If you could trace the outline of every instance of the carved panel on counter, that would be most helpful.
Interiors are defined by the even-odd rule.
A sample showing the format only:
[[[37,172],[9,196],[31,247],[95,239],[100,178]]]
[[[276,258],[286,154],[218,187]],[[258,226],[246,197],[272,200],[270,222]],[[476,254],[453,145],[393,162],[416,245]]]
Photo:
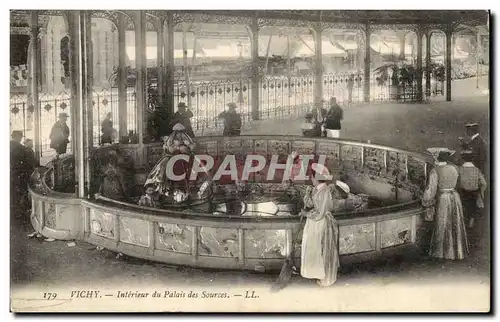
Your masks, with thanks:
[[[320,142],[319,141],[318,146],[316,153],[318,155],[325,155],[326,159],[325,163],[329,170],[333,171],[340,168],[340,164],[339,157],[340,146],[338,143],[334,142]]]
[[[244,230],[245,254],[245,258],[284,258],[286,255],[286,230]]]
[[[42,221],[41,220],[41,212],[40,203],[39,201],[35,199],[33,203],[32,201],[32,210],[31,212],[33,217],[37,219],[38,222]]]
[[[254,143],[254,153],[258,155],[268,156],[267,155],[268,147],[268,143],[267,140],[255,140]]]
[[[292,151],[295,151],[302,155],[314,155],[316,151],[316,145],[315,141],[293,141],[292,144]]]
[[[415,158],[412,156],[408,156],[408,178],[409,182],[419,187],[424,187],[426,183],[426,165],[425,161],[420,160]]]
[[[126,243],[147,247],[149,246],[149,226],[148,221],[143,220],[134,218],[122,217],[118,220],[120,220],[120,241]]]
[[[90,214],[90,225],[92,233],[100,236],[108,238],[112,238],[115,236],[114,225],[115,216],[98,210],[91,209]]]
[[[232,140],[226,140],[219,142],[220,146],[222,147],[220,151],[219,152],[221,156],[228,155],[233,155],[240,156],[242,153],[242,144],[241,140],[236,140],[230,139]]]
[[[156,246],[158,249],[182,253],[191,253],[191,245],[193,234],[193,227],[182,225],[171,224],[165,223],[158,223],[158,230],[156,236]]]
[[[199,154],[205,154],[213,156],[216,156],[218,152],[217,145],[218,147],[218,141],[212,140],[214,141],[199,141],[201,142],[196,141],[196,153]]]
[[[252,140],[241,140],[241,156],[244,157],[248,154],[253,154],[254,152],[254,141]]]
[[[406,154],[404,153],[400,153],[392,151],[389,151],[388,154],[388,160],[387,158],[388,168],[387,175],[390,177],[394,177],[398,174],[399,175],[398,180],[401,182],[406,181],[407,177],[406,170]]]
[[[200,231],[198,247],[199,254],[203,255],[225,257],[232,257],[237,258],[239,251],[239,243],[238,234],[236,229],[215,228],[209,227],[201,227]]]
[[[343,169],[359,169],[361,168],[362,152],[362,147],[358,146],[350,145],[341,145],[341,164]]]
[[[366,251],[375,250],[375,223],[370,223],[368,224],[363,224],[347,226],[343,226],[339,227],[339,246],[340,254],[348,254],[361,252]]]
[[[55,229],[56,227],[56,205],[53,203],[46,202],[45,204],[44,202],[44,225],[49,228]]]
[[[291,152],[291,146],[290,142],[286,141],[276,140],[268,140],[268,155],[289,155]]]
[[[413,218],[409,217],[402,218],[388,221],[381,222],[381,246],[382,248],[394,246],[407,243],[411,241],[411,235],[412,219]]]
[[[384,162],[384,158],[385,150],[380,149],[376,148],[364,147],[364,165],[367,170],[369,174],[377,174],[377,175],[381,172],[385,170]]]
[[[163,156],[164,155],[164,151],[163,146],[151,146],[147,148],[147,164],[150,170],[151,169],[152,169]]]

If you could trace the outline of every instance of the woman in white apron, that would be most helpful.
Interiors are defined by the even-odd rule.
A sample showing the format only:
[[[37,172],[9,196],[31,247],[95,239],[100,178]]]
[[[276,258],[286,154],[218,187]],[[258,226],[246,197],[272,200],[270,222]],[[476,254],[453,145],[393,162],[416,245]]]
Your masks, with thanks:
[[[308,190],[304,198],[305,208],[310,210],[305,210],[300,214],[307,218],[303,233],[301,261],[301,275],[306,278],[311,279],[317,279],[318,285],[325,287],[332,285],[337,280],[337,273],[339,266],[338,235],[338,225],[332,214],[334,204],[331,191],[327,184],[331,177],[327,168],[321,164],[315,163],[312,165],[313,175],[313,188]]]

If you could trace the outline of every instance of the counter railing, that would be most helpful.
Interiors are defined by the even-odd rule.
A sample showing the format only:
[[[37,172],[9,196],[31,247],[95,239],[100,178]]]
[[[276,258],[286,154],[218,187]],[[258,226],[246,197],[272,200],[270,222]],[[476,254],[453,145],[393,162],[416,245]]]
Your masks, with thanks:
[[[81,240],[132,256],[172,264],[213,268],[240,269],[260,271],[278,269],[294,244],[293,239],[301,228],[299,218],[290,216],[256,217],[228,217],[210,214],[208,210],[197,213],[192,210],[152,209],[119,202],[100,196],[96,199],[88,200],[79,199],[73,194],[62,194],[48,189],[45,181],[51,170],[46,169],[41,172],[40,182],[33,181],[30,185],[33,208],[31,217],[34,228],[48,238]],[[326,154],[329,167],[347,174],[350,187],[360,187],[386,199],[398,198],[398,204],[358,213],[337,213],[340,234],[339,245],[342,262],[368,260],[387,253],[404,252],[418,245],[423,211],[419,200],[425,183],[428,158],[420,154],[361,142],[323,139],[295,138],[279,136],[244,136],[236,138],[210,137],[197,138],[199,154],[206,153],[214,155],[261,153],[285,155],[295,151],[306,154]],[[134,160],[134,168],[138,171],[147,171],[163,152],[160,143],[134,146],[117,146]],[[93,155],[97,160],[114,146],[95,150]],[[295,254],[300,257],[300,244]]]

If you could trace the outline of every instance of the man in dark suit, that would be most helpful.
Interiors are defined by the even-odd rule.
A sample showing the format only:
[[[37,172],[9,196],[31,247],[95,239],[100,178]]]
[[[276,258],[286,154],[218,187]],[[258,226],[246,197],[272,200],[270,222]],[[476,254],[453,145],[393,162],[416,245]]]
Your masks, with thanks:
[[[10,193],[11,199],[11,209],[16,209],[19,204],[20,197],[22,196],[22,183],[26,160],[26,155],[24,146],[21,143],[24,134],[20,131],[13,131],[11,136],[10,147],[10,177],[11,189]]]
[[[462,142],[462,150],[468,150],[472,151],[473,159],[473,164],[481,170],[481,172],[487,176],[486,172],[488,157],[488,149],[487,145],[485,141],[479,134],[479,123],[470,123],[466,125],[466,133],[469,138],[468,142]]]
[[[69,138],[70,132],[69,128],[66,123],[68,116],[66,113],[59,113],[59,119],[53,126],[51,130],[50,137],[51,142],[50,147],[56,150],[57,155],[65,154],[67,150],[67,146],[69,142]]]
[[[225,111],[219,114],[219,118],[224,119],[224,127],[223,136],[239,136],[241,132],[242,121],[241,120],[241,116],[236,110],[238,106],[234,103],[230,103],[226,105],[228,106],[228,111]]]
[[[172,129],[175,124],[180,123],[185,127],[186,134],[187,134],[192,138],[195,136],[192,127],[190,119],[193,117],[193,113],[191,111],[184,102],[180,102],[178,105],[178,110],[174,113],[170,126]]]

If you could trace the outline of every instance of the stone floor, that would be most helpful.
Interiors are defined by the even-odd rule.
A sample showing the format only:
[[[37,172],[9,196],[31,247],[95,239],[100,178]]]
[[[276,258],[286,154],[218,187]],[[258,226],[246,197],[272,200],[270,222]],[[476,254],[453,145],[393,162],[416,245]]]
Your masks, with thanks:
[[[186,287],[197,287],[215,289],[224,289],[228,287],[267,290],[276,276],[239,272],[218,272],[176,267],[126,258],[117,259],[114,253],[99,250],[88,244],[79,241],[75,247],[68,247],[66,242],[57,241],[51,242],[26,238],[31,228],[13,222],[11,237],[11,276],[14,289],[29,285],[46,285],[77,284],[97,288],[107,285],[122,285],[127,289],[133,285],[158,285],[163,288]],[[323,290],[321,294],[337,301],[325,309],[346,310],[366,310],[372,302],[380,303],[380,308],[387,310],[419,310],[430,308],[468,309],[468,294],[454,303],[440,304],[441,296],[449,296],[450,292],[440,293],[439,288],[446,285],[455,287],[456,292],[463,285],[482,287],[489,293],[490,272],[488,220],[477,228],[472,237],[473,247],[471,255],[464,261],[440,261],[427,258],[395,259],[378,263],[360,264],[341,268],[339,279],[335,287]],[[427,104],[400,104],[364,105],[346,109],[340,138],[367,141],[421,152],[431,146],[445,146],[453,148],[457,145],[457,136],[464,136],[464,124],[471,121],[479,122],[484,139],[489,136],[489,97],[481,93],[467,97],[458,97],[451,102],[438,102]],[[243,134],[280,135],[300,135],[300,119],[274,121],[270,120],[254,122]],[[317,290],[313,282],[294,276],[291,285],[278,294],[288,297],[293,296],[305,297],[302,290]],[[279,305],[271,306],[267,310],[283,309],[308,310],[300,305],[310,302],[305,299],[295,307]],[[417,293],[426,291],[429,297],[418,305],[412,302]],[[406,285],[412,289],[401,293],[391,291],[394,285]],[[366,288],[375,287],[370,294]]]

